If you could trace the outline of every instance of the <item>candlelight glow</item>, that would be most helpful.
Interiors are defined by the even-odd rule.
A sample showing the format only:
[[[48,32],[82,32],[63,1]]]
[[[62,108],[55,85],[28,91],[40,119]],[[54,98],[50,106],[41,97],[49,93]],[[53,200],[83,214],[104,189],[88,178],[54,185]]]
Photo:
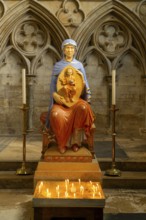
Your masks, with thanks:
[[[69,185],[69,181],[68,180],[64,182],[65,181],[53,181],[47,182],[49,181],[44,181],[38,182],[36,189],[36,193],[37,197],[44,198],[63,198],[77,199],[81,198],[86,199],[86,198],[90,199],[101,199],[104,197],[100,183],[91,181],[87,182],[82,181],[82,184],[79,184],[79,179],[76,181],[72,181]]]
[[[75,193],[76,192],[76,188],[74,184],[75,183],[72,183],[71,190],[72,193]]]

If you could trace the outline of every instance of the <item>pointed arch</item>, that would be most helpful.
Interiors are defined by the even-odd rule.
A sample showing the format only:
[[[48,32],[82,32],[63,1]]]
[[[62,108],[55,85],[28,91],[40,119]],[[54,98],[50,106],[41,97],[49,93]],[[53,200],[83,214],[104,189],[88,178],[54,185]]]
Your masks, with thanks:
[[[60,51],[60,46],[62,42],[65,38],[69,38],[69,35],[61,24],[53,14],[45,8],[39,3],[33,0],[23,0],[15,5],[7,11],[1,22],[1,36],[0,43],[3,49],[3,47],[8,37],[11,33],[15,26],[19,24],[27,18],[33,17],[42,22],[50,31],[53,41],[56,46],[58,51]]]
[[[6,48],[4,52],[0,55],[0,66],[5,65],[5,60],[7,56],[7,54],[11,53],[13,50],[17,55],[18,53],[18,55],[22,61],[22,63],[24,66],[22,67],[26,68],[28,75],[30,72],[30,61],[24,56],[15,48],[12,46],[10,46]]]
[[[145,64],[144,60],[137,51],[133,48],[129,48],[129,49],[125,51],[116,58],[113,63],[113,67],[117,68],[116,69],[120,66],[120,62],[127,54],[131,54],[137,61],[138,66],[142,68],[141,69],[144,76],[145,72]]]
[[[138,46],[141,54],[141,56],[145,56],[146,46],[145,42],[146,40],[146,30],[143,25],[141,21],[137,15],[123,4],[123,3],[116,0],[109,0],[99,6],[89,14],[85,21],[77,28],[73,35],[73,37],[78,43],[80,50],[77,56],[81,56],[86,46],[90,41],[90,39],[96,28],[96,26],[98,26],[104,22],[102,21],[107,21],[107,18],[114,19],[115,17],[117,22],[117,20],[119,21],[126,25],[127,27],[133,35],[134,39]]]
[[[36,56],[32,63],[31,70],[32,74],[35,74],[36,69],[36,65],[37,65],[39,61],[48,50],[51,54],[52,52],[52,59],[56,59],[57,60],[61,59],[60,55],[57,50],[56,50],[51,46],[50,45],[46,47],[41,51],[42,52],[37,55],[39,56]]]
[[[106,67],[107,68],[105,68],[109,74],[111,68],[111,64],[107,58],[94,46],[90,46],[84,53],[81,59],[82,61],[86,60],[86,59],[89,55],[93,53],[97,54],[100,58],[103,64],[104,63]]]

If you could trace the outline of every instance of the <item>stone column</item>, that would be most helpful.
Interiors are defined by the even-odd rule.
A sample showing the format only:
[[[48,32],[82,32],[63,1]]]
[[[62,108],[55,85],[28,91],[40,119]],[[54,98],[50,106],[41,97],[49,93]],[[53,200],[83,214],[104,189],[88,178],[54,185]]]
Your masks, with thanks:
[[[145,136],[146,138],[146,74],[143,78],[144,82],[144,93],[145,97],[144,108],[144,128],[140,128],[139,131],[141,136]]]

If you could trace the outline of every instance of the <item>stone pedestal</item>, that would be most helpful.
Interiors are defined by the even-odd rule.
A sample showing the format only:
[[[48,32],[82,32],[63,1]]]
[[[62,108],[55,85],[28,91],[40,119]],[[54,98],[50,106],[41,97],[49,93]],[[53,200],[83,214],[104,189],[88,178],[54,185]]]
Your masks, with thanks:
[[[39,162],[34,176],[34,187],[35,189],[33,201],[34,211],[34,220],[47,220],[63,218],[72,219],[70,218],[89,220],[103,220],[103,210],[105,203],[105,198],[103,193],[101,184],[102,182],[102,174],[98,162],[96,158],[93,159],[91,154],[85,147],[81,148],[78,152],[74,152],[71,150],[69,150],[63,154],[60,154],[55,147],[53,147],[48,149],[44,156],[44,160]],[[70,185],[66,192],[65,186],[61,190],[62,194],[59,193],[58,198],[56,191],[50,191],[54,186],[54,190],[59,186],[61,187],[65,184],[65,180],[69,180],[69,184],[76,184],[78,187],[78,191],[71,195],[70,189],[71,185]],[[79,187],[80,180],[84,185],[86,189],[86,193],[82,196]],[[93,186],[98,185],[98,191],[94,192]]]
[[[48,149],[44,156],[44,160],[39,162],[34,176],[34,186],[36,186],[37,181],[50,181],[56,180],[54,181],[59,181],[67,179],[74,180],[74,181],[80,179],[84,181],[97,181],[101,182],[102,180],[102,175],[98,162],[96,158],[92,159],[92,155],[91,154],[87,149],[83,147],[77,152],[73,152],[72,150],[68,150],[65,154],[60,154],[55,147]]]

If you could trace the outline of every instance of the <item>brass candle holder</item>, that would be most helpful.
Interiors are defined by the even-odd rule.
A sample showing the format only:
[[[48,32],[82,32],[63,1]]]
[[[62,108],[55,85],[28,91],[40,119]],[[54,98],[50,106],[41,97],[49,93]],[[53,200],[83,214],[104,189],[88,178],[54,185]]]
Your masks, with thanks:
[[[110,176],[121,176],[121,171],[116,168],[115,157],[115,140],[116,136],[115,125],[115,117],[116,111],[120,110],[115,108],[117,107],[114,105],[113,104],[111,110],[113,114],[111,115],[113,115],[112,128],[112,165],[110,170],[109,168],[106,172],[105,170],[105,175]]]
[[[23,141],[23,158],[22,167],[18,169],[17,168],[16,174],[19,175],[28,175],[32,174],[32,171],[28,168],[26,168],[26,138],[27,130],[26,126],[27,114],[28,108],[26,104],[22,104],[24,105],[20,108],[22,111],[22,117],[23,121],[22,119],[23,129],[22,133]]]

